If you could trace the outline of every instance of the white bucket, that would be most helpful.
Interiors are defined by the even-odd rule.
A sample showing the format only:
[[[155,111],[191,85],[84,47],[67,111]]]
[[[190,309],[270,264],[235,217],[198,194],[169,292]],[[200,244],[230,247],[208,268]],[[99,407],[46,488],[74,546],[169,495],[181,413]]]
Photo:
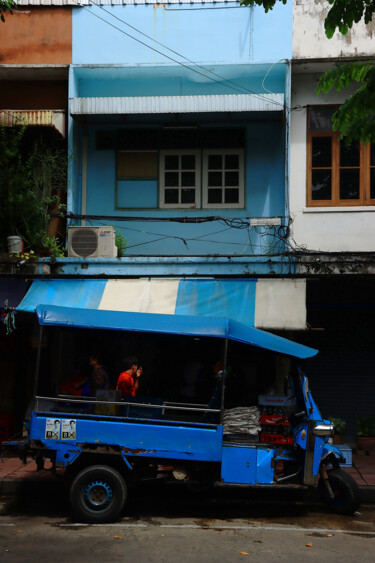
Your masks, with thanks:
[[[22,252],[23,248],[23,242],[20,236],[8,236],[7,239],[8,252],[9,254],[13,254]]]

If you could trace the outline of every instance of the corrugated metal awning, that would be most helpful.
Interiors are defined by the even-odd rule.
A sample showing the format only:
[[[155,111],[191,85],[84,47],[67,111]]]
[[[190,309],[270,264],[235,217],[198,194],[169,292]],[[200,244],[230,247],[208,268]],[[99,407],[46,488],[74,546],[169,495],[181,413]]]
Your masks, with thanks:
[[[66,114],[65,110],[0,110],[0,124],[11,127],[24,124],[28,126],[47,126],[54,127],[65,139],[66,131]]]
[[[248,325],[266,329],[306,329],[306,280],[291,280],[287,279],[271,280],[242,279],[238,280],[222,279],[188,279],[184,280],[171,278],[169,279],[43,279],[33,281],[32,286],[17,309],[26,312],[33,312],[38,305],[62,305],[72,308],[82,308],[140,313],[197,316],[201,317],[226,316]]]
[[[70,102],[70,112],[72,116],[79,115],[109,115],[132,114],[157,114],[180,113],[225,112],[281,111],[284,107],[284,93],[276,94],[207,95],[187,96],[160,96],[138,97],[97,97],[73,98]]]

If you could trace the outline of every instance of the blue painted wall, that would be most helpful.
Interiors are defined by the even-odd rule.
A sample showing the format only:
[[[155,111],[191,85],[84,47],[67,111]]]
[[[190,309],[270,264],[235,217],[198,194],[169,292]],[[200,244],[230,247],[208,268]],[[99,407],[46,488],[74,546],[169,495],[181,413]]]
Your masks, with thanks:
[[[116,150],[97,150],[95,141],[97,132],[112,128],[97,125],[87,126],[85,132],[88,136],[87,211],[88,215],[105,215],[123,217],[147,217],[151,219],[177,217],[197,217],[220,216],[229,219],[234,218],[284,216],[284,139],[283,126],[280,121],[254,121],[246,125],[245,168],[245,209],[176,209],[162,210],[150,208],[149,201],[144,208],[132,209],[118,209],[116,205],[117,180],[116,175]],[[274,231],[267,228],[248,229],[237,229],[220,222],[214,222],[199,224],[183,224],[172,222],[148,222],[140,221],[122,222],[114,220],[98,220],[91,224],[113,224],[128,240],[127,254],[144,255],[228,255],[255,254],[273,254],[281,248],[275,248]],[[80,202],[76,200],[71,210],[80,213]],[[155,182],[153,202],[158,193],[157,181]],[[138,190],[138,184],[134,181],[134,190]]]
[[[73,64],[132,64],[136,63],[163,64],[171,61],[163,53],[174,59],[179,59],[178,54],[169,52],[148,38],[126,25],[126,23],[195,62],[225,62],[274,61],[291,57],[292,31],[292,2],[288,2],[286,6],[278,3],[272,11],[266,15],[261,7],[241,7],[238,2],[219,4],[166,5],[108,6],[93,6],[73,9]],[[153,47],[154,51],[140,42]]]
[[[69,86],[69,97],[192,95],[285,92],[286,68],[283,59],[291,59],[292,29],[292,3],[277,6],[266,15],[260,7],[250,8],[231,3],[153,6],[95,6],[73,9],[73,61]],[[124,184],[116,184],[116,150],[97,150],[95,144],[96,131],[122,128],[111,116],[94,118],[95,125],[88,120],[82,125],[70,118],[69,141],[74,160],[71,169],[68,203],[69,211],[81,213],[81,191],[82,139],[85,134],[88,139],[87,214],[137,218],[205,217],[219,215],[225,219],[253,217],[285,216],[285,127],[280,114],[231,114],[231,125],[246,126],[245,209],[157,210],[157,182],[149,182],[141,187],[149,196],[143,208],[119,210],[117,203],[130,203],[125,198]],[[285,249],[276,236],[277,229],[261,228],[239,229],[222,221],[202,224],[185,224],[166,222],[99,220],[95,224],[113,224],[128,240],[127,255],[215,256],[272,255]],[[126,116],[126,122],[135,125],[147,121],[147,127],[158,127],[170,121],[170,116]],[[210,122],[214,125],[216,119],[222,120],[223,115],[178,116],[184,122],[195,119],[197,123]],[[125,22],[176,51],[171,52],[127,26]],[[129,34],[160,52],[151,49],[125,34]],[[135,192],[141,184],[134,184]]]
[[[254,94],[283,93],[285,88],[286,64],[280,63],[228,64],[221,64],[193,66],[185,67],[169,64],[162,66],[149,66],[141,65],[134,67],[124,65],[84,66],[72,65],[74,80],[71,85],[70,97],[118,97],[125,96],[206,95]]]

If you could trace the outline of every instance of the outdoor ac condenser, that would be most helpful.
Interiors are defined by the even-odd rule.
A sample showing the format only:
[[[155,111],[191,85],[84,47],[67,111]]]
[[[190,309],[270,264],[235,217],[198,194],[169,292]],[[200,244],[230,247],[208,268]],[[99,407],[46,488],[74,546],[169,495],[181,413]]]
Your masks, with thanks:
[[[75,226],[73,227],[68,227],[68,257],[81,257],[85,258],[94,257],[117,257],[117,248],[115,244],[115,230],[113,226]]]

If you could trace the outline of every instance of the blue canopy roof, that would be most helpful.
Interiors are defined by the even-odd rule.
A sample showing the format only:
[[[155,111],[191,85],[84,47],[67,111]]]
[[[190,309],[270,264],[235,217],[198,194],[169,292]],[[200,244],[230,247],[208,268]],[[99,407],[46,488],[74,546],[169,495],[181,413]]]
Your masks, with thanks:
[[[43,305],[39,305],[36,310],[38,320],[41,325],[74,327],[79,328],[146,332],[165,334],[176,334],[193,336],[226,338],[293,357],[304,359],[315,356],[319,351],[267,332],[246,325],[228,318],[217,317],[191,316],[125,312],[91,309],[83,309]]]

